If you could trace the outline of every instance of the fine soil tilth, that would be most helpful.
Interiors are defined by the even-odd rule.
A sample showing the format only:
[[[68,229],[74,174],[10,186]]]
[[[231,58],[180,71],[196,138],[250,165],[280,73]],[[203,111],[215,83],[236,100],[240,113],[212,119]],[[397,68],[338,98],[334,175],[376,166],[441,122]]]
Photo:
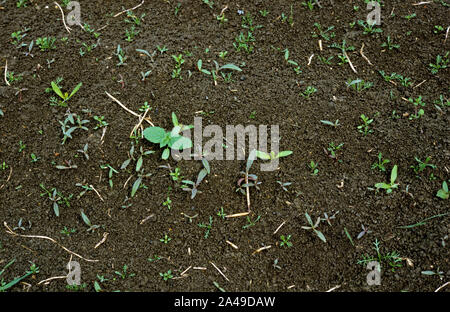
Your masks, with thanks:
[[[366,34],[357,20],[367,20],[366,1],[322,1],[311,10],[300,1],[214,1],[212,8],[202,0],[174,1],[148,1],[131,12],[142,21],[137,26],[126,13],[114,17],[117,13],[137,5],[139,1],[80,1],[81,20],[100,35],[73,25],[69,34],[63,26],[61,12],[52,1],[27,1],[27,7],[17,7],[17,1],[7,0],[0,3],[1,74],[6,69],[23,79],[0,85],[0,222],[0,269],[16,259],[0,276],[3,285],[25,274],[34,262],[40,273],[31,274],[8,291],[94,291],[94,281],[104,291],[219,291],[214,282],[227,291],[325,291],[339,285],[335,291],[433,291],[450,279],[449,243],[450,228],[449,201],[435,196],[450,177],[449,126],[450,75],[447,64],[450,38],[446,39],[450,8],[447,0],[414,6],[417,1],[382,1],[380,33]],[[179,169],[184,179],[195,180],[203,164],[197,160],[162,160],[159,147],[143,139],[135,147],[156,152],[144,157],[144,187],[127,201],[136,178],[134,159],[127,169],[120,170],[134,141],[129,134],[139,120],[108,97],[106,91],[136,113],[146,101],[152,107],[148,114],[155,125],[170,129],[172,111],[183,124],[193,124],[195,117],[203,117],[203,125],[280,125],[280,150],[293,150],[293,154],[280,160],[279,169],[267,173],[259,170],[260,159],[251,167],[261,184],[250,188],[251,220],[260,219],[246,229],[247,217],[223,218],[218,215],[222,208],[226,216],[247,211],[246,196],[236,191],[245,160],[210,160],[211,172],[201,184],[194,200],[174,182],[163,164]],[[66,274],[71,254],[49,240],[33,237],[21,237],[7,232],[4,222],[17,234],[50,237],[68,249],[95,263],[72,256],[81,266],[81,287],[71,289],[64,278],[38,284],[41,280]],[[379,242],[381,256],[392,255],[381,263],[381,285],[369,287],[363,255],[378,258],[373,242]],[[64,78],[58,85],[69,93],[79,82],[83,85],[65,107],[49,105],[54,92],[44,92],[58,76]],[[196,68],[199,58],[208,71],[217,63],[238,65],[243,72],[233,72],[229,84],[221,76],[217,82]],[[253,25],[253,52],[235,51],[235,37],[250,30],[242,27],[243,18],[251,14]],[[68,112],[90,121],[63,144],[61,126]],[[58,218],[41,184],[71,198],[69,208],[60,200]],[[312,231],[301,228],[307,225],[306,212],[314,221],[325,214],[336,217],[317,226],[326,239],[326,244]],[[394,165],[398,165],[398,187],[389,194],[374,187],[375,183],[388,182]],[[39,37],[56,37],[55,49],[42,52],[36,42]],[[181,79],[171,78],[175,63],[173,56],[182,54],[185,61],[181,68]],[[421,118],[410,118],[416,111],[409,99],[420,98],[425,104]],[[329,46],[343,42],[355,48],[346,52],[356,73],[339,50]],[[385,81],[378,71],[410,78],[407,87],[399,80]],[[358,79],[374,84],[359,92],[345,83]],[[388,160],[385,171],[371,168],[379,153]],[[373,120],[366,135],[358,131],[363,114]],[[331,143],[344,144],[337,152],[337,161],[325,153]],[[81,209],[98,228],[88,232],[80,213]],[[311,36],[319,33],[314,23],[319,23],[323,31],[334,25],[327,38]],[[97,129],[94,116],[103,116],[108,125],[102,138],[104,127]],[[26,36],[15,46],[10,34],[26,30]],[[117,45],[124,49],[126,65],[118,66]],[[435,165],[415,173],[416,159]],[[125,31],[133,26],[138,33],[131,42],[126,40]],[[434,74],[430,65],[440,54],[442,67]],[[213,221],[208,237],[199,223],[208,224],[211,215]],[[63,170],[55,168],[69,161],[78,168]],[[431,220],[412,228],[400,228],[434,216]],[[280,235],[289,236],[292,246],[281,245]],[[28,44],[33,40],[32,58],[20,43]],[[285,48],[301,69],[285,60]],[[310,86],[318,90],[308,97],[300,95]],[[111,189],[106,164],[114,168]],[[312,160],[318,164],[316,176],[308,166]],[[325,124],[320,120],[339,121],[337,128]],[[398,48],[381,47],[389,38]],[[75,184],[95,187],[80,197],[83,188]],[[87,142],[89,159],[79,152]],[[170,271],[174,277],[165,281],[160,274]],[[357,239],[363,224],[370,232]],[[226,5],[224,23],[216,19]],[[127,276],[115,274],[127,265]],[[152,71],[143,82],[141,72]],[[225,279],[210,262],[214,263],[229,280]],[[223,50],[228,52],[224,60],[218,56]],[[172,239],[166,243],[160,241],[166,235]],[[58,0],[67,16],[70,11]],[[285,191],[277,181],[288,184]],[[264,245],[272,247],[253,253]],[[98,43],[90,52],[85,47]],[[170,197],[170,209],[163,203]],[[106,234],[106,241],[94,248]],[[135,49],[147,50],[151,57]],[[31,153],[40,158],[33,163]],[[64,228],[75,233],[62,234]],[[168,48],[161,53],[156,46]]]

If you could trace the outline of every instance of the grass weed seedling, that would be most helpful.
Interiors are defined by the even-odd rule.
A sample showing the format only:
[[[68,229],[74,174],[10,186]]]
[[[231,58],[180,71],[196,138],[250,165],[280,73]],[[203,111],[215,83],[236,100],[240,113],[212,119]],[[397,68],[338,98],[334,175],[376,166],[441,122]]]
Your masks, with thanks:
[[[80,211],[81,212],[81,216],[83,221],[89,228],[86,230],[89,232],[94,232],[94,230],[99,228],[101,226],[97,225],[93,225],[90,220],[84,212],[82,208]]]
[[[170,149],[182,150],[192,147],[192,141],[189,139],[180,135],[180,132],[194,128],[193,125],[183,125],[179,123],[175,113],[172,113],[172,121],[174,128],[169,132],[160,127],[149,127],[144,130],[143,134],[144,138],[153,143],[160,145],[160,148],[166,147],[163,152],[161,158],[165,160],[169,157],[170,153]]]
[[[194,199],[197,194],[198,192],[199,194],[198,187],[200,184],[209,173],[210,175],[210,167],[208,162],[206,158],[203,158],[202,161],[203,167],[198,174],[197,179],[195,183],[193,181],[187,180],[182,180],[183,185],[182,186],[182,190],[185,191],[191,192],[191,199]]]
[[[314,224],[310,216],[307,212],[305,212],[305,216],[309,225],[310,226],[303,226],[300,228],[307,230],[312,230],[319,238],[321,240],[325,243],[326,243],[326,239],[322,232],[317,229],[321,221],[321,219],[319,216]]]
[[[30,276],[34,276],[34,275],[39,273],[39,267],[37,267],[33,262],[30,267],[30,270],[28,271],[23,275],[19,277],[14,278],[13,280],[9,282],[5,282],[3,278],[1,278],[0,283],[0,292],[4,292],[9,289],[11,288],[23,280]],[[0,277],[2,277],[2,275],[6,270],[9,267],[17,260],[15,259],[12,260],[6,264],[0,272]]]
[[[390,194],[394,189],[398,188],[399,184],[395,183],[396,179],[397,181],[397,176],[398,166],[396,165],[394,165],[393,170],[392,168],[390,179],[390,183],[379,183],[375,184],[377,191],[380,189],[385,189],[387,194]]]

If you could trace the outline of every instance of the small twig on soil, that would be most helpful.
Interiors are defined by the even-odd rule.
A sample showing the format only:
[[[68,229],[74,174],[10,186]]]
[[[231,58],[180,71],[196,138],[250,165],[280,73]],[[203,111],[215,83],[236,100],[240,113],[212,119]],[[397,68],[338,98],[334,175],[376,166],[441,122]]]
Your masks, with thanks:
[[[327,292],[331,292],[341,287],[341,285],[338,285],[326,291]]]
[[[207,270],[207,268],[205,267],[193,267],[193,269],[198,270]]]
[[[103,235],[103,237],[101,241],[95,245],[94,249],[98,248],[99,246],[105,242],[109,234],[108,232],[104,232]]]
[[[319,40],[318,43],[320,51],[323,51],[322,42],[322,40]]]
[[[188,272],[192,267],[193,266],[190,266],[179,275],[181,276],[185,275],[187,271]]]
[[[415,86],[412,88],[414,89],[418,87],[427,81],[428,80],[425,80]]]
[[[450,281],[448,282],[447,282],[435,290],[435,292],[441,291],[440,290],[448,285],[450,285]]]
[[[269,246],[265,246],[258,249],[253,252],[252,255],[253,255],[260,252],[264,250],[270,249],[272,247],[270,244]]]
[[[95,260],[87,259],[76,253],[71,251],[62,245],[60,244],[55,240],[51,238],[46,236],[30,235],[22,235],[15,232],[8,226],[6,222],[4,222],[4,226],[7,228],[6,233],[16,236],[28,238],[37,238],[42,239],[49,240],[57,245],[67,252],[71,254],[88,262],[97,262],[100,260]]]
[[[248,213],[250,213],[251,209],[250,197],[250,193],[248,183],[249,183],[248,180],[248,176],[246,173],[245,178],[245,183],[247,184],[246,189],[247,204],[248,208]]]
[[[3,188],[9,181],[11,177],[12,173],[12,167],[10,167],[10,172],[8,177],[5,183],[1,186],[0,185],[0,190],[3,189]]]
[[[118,104],[129,113],[139,118],[142,116],[129,109],[118,100],[107,92],[105,91],[106,94]],[[152,122],[150,120],[146,119],[143,120],[147,121],[151,126],[154,126]]]
[[[143,5],[145,0],[143,0],[140,4],[130,9],[125,10],[121,12],[120,12],[113,16],[114,17],[120,16],[120,15],[129,11],[131,11]]]
[[[446,36],[444,41],[444,45],[445,44],[448,38],[450,29],[450,27],[449,25],[446,31]]]
[[[239,249],[239,247],[233,243],[227,240],[226,239],[226,243],[227,243],[232,247],[235,249]]]
[[[39,285],[43,283],[46,285],[48,285],[51,280],[60,279],[65,279],[67,278],[67,274],[66,276],[60,276],[52,277],[41,281],[36,285]]]
[[[432,1],[424,1],[426,2],[422,2],[411,4],[414,6],[422,5],[432,3]]]
[[[244,213],[239,213],[230,215],[226,215],[227,219],[228,218],[240,217],[249,215],[250,212],[242,212]]]
[[[279,230],[286,222],[287,221],[283,221],[273,233],[275,235]]]
[[[103,140],[106,133],[107,127],[107,126],[103,128],[103,130],[102,135],[100,140],[101,144],[99,145],[103,145],[104,141],[105,140]]]
[[[60,5],[55,1],[54,3],[55,3],[60,10],[62,15],[62,19],[65,29],[70,33],[71,28],[66,25],[65,20],[65,16],[63,11]]]
[[[364,45],[364,44],[363,42],[360,50],[360,52],[361,56],[367,61],[369,65],[373,66],[373,65],[368,58],[364,55],[363,51]]]
[[[100,199],[100,200],[104,202],[104,200],[97,190],[92,186],[94,185],[90,185],[90,189],[91,187],[97,195]]]
[[[212,266],[225,278],[229,283],[230,281],[222,272],[213,262],[209,261]]]
[[[130,137],[131,137],[133,133],[137,130],[142,123],[150,109],[151,108],[147,108],[143,115],[142,114],[139,118],[139,120],[138,124],[136,124],[132,131],[131,130]]]
[[[346,52],[347,51],[343,51],[344,56],[345,56],[348,61],[351,68],[356,74],[357,72],[352,63]]]
[[[310,66],[312,60],[314,56],[314,54],[313,54],[309,57],[307,66]]]
[[[10,86],[10,84],[7,79],[7,60],[4,62],[6,62],[5,64],[4,79],[7,85]]]
[[[127,188],[126,187],[126,186],[130,180],[133,176],[132,174],[126,181],[124,184],[123,189]]]
[[[141,220],[139,224],[141,225],[156,215],[154,214],[150,214],[150,215],[146,217],[142,220]]]
[[[295,287],[295,283],[294,285],[291,285],[287,287],[287,289],[291,289]]]

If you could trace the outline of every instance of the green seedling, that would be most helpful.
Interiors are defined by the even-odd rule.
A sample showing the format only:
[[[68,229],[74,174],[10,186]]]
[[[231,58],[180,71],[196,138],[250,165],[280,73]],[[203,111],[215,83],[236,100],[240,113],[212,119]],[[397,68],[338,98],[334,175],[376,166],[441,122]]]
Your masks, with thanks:
[[[265,9],[264,10],[260,10],[259,12],[262,17],[266,17],[269,13],[269,11]]]
[[[409,102],[413,104],[415,109],[415,113],[409,117],[409,120],[417,119],[424,115],[424,110],[422,109],[417,109],[420,107],[425,107],[426,105],[426,103],[422,101],[422,97],[420,95],[419,97],[415,99],[411,98],[408,99]]]
[[[320,122],[326,125],[331,126],[335,128],[336,128],[340,125],[339,120],[337,120],[334,122],[333,122],[326,120],[320,120]]]
[[[224,72],[221,71],[226,70],[231,70],[240,72],[243,70],[237,66],[233,64],[226,64],[222,66],[219,67],[219,65],[215,60],[213,61],[215,65],[215,69],[209,71],[203,68],[202,67],[202,63],[203,64],[201,59],[199,59],[197,63],[197,67],[199,71],[207,75],[211,75],[216,86],[218,84],[217,83],[219,72],[225,80],[225,76],[226,77]],[[228,79],[231,79],[231,75],[230,78]]]
[[[289,186],[293,183],[289,182],[285,182],[285,183],[280,181],[276,181],[281,187],[284,191],[288,192],[287,186]]]
[[[449,191],[448,186],[446,181],[443,181],[442,186],[443,187],[439,190],[438,191],[436,195],[438,197],[445,200],[449,198]]]
[[[444,279],[445,275],[444,272],[439,270],[439,266],[436,271],[437,272],[431,271],[421,271],[422,276],[423,275],[432,276],[436,275],[439,276],[440,280]]]
[[[434,28],[433,32],[436,34],[443,32],[444,32],[445,28],[443,26],[439,25],[435,25]]]
[[[52,90],[60,97],[62,101],[61,100],[58,104],[63,107],[66,107],[67,105],[67,101],[81,88],[82,84],[82,82],[79,83],[73,90],[70,94],[70,96],[67,92],[63,93],[59,87],[58,84],[53,81],[51,83]]]
[[[212,226],[213,220],[212,216],[209,216],[209,224],[204,223],[200,223],[197,225],[201,228],[205,228],[206,229],[204,234],[204,238],[207,239],[209,236]]]
[[[379,168],[378,169],[381,171],[385,172],[386,171],[385,164],[389,163],[391,161],[388,159],[382,159],[382,154],[383,153],[379,152],[378,157],[378,161],[372,164],[371,170]]]
[[[263,160],[272,160],[284,157],[286,157],[292,154],[294,152],[290,151],[282,151],[276,154],[274,153],[276,152],[271,151],[270,154],[262,151],[256,151],[256,157]]]
[[[129,28],[131,29],[126,29],[125,32],[126,39],[125,40],[129,42],[132,42],[137,34],[141,33],[140,32],[138,29],[137,31],[135,25],[133,25]]]
[[[94,116],[93,118],[96,122],[97,120],[97,124],[94,128],[94,130],[95,130],[105,127],[109,125],[105,120],[104,122],[105,117],[103,116]]]
[[[115,65],[117,66],[122,66],[127,64],[125,63],[124,63],[127,58],[124,51],[119,44],[117,47],[117,49],[115,55],[118,57],[119,61],[119,63]]]
[[[322,38],[326,41],[328,41],[336,36],[334,32],[330,32],[336,27],[332,26],[329,27],[325,30],[323,30],[321,24],[316,22],[314,25],[317,29],[317,32],[315,31],[312,32],[312,37],[315,38],[321,37]]]
[[[290,243],[291,235],[286,235],[288,236],[281,235],[280,238],[281,239],[280,246],[281,247],[285,246],[288,247],[288,248],[293,246],[293,244],[291,241]]]
[[[6,80],[11,84],[15,83],[16,82],[21,81],[23,78],[23,76],[19,74],[17,75],[12,71],[8,71],[7,75],[6,76]]]
[[[152,70],[151,70],[144,72],[140,72],[142,78],[141,81],[145,82],[146,78],[151,74]]]
[[[69,236],[72,234],[76,233],[76,229],[73,228],[69,230],[65,225],[63,229],[63,230],[60,231],[60,233],[64,235]]]
[[[77,165],[73,164],[72,164],[71,160],[64,160],[65,164],[63,165],[55,165],[55,168],[59,170],[60,170],[77,169]]]
[[[332,62],[331,62],[334,57],[335,56],[331,56],[327,58],[325,57],[321,57],[323,56],[318,55],[318,59],[324,64],[328,65],[332,65]]]
[[[316,223],[313,223],[311,218],[307,212],[305,212],[305,216],[309,225],[310,226],[303,226],[300,228],[307,230],[311,230],[325,243],[326,243],[326,239],[322,232],[317,229],[321,221],[321,218],[319,217],[317,218]]]
[[[363,114],[359,117],[362,119],[363,123],[363,124],[357,127],[359,132],[363,134],[365,136],[368,134],[373,132],[373,130],[368,128],[370,127],[370,125],[373,121],[373,119],[369,119],[369,117],[368,117]]]
[[[27,7],[28,3],[28,0],[18,0],[16,3],[17,8],[26,7]]]
[[[431,69],[431,73],[435,75],[436,74],[442,69],[444,69],[448,67],[448,62],[449,64],[450,60],[448,57],[450,53],[450,51],[448,51],[444,56],[438,55],[437,55],[435,64],[431,63],[430,62],[429,66]]]
[[[159,273],[159,275],[164,279],[162,280],[167,281],[173,278],[172,271],[170,270],[166,271],[168,272],[163,273]]]
[[[29,271],[26,271],[26,273],[20,277],[18,277],[9,282],[5,282],[3,278],[1,278],[0,283],[0,292],[4,292],[9,289],[11,288],[26,278],[32,275],[34,276],[35,274],[39,273],[39,267],[38,267],[33,263],[32,263]],[[0,272],[0,277],[2,277],[2,275],[6,270],[7,268],[13,264],[16,260],[17,259],[14,259],[9,262],[3,268]]]
[[[308,98],[313,94],[317,92],[317,89],[316,88],[312,86],[308,86],[305,91],[301,92],[300,95],[302,95],[304,97]]]
[[[122,269],[122,271],[115,271],[115,274],[119,276],[120,278],[125,279],[128,277],[134,277],[136,274],[133,273],[131,274],[128,273],[128,266],[125,264]]]
[[[89,120],[81,120],[80,116],[77,115],[73,113],[68,113],[66,118],[63,122],[59,121],[63,135],[62,144],[66,144],[65,143],[68,138],[72,139],[72,134],[75,130],[80,129],[86,131],[90,130],[86,127],[83,125],[90,122]],[[75,119],[74,117],[76,117],[76,121]]]
[[[313,176],[317,176],[319,172],[319,169],[317,169],[318,163],[316,163],[313,161],[312,161],[308,164],[308,168],[309,167],[311,171],[311,175]]]
[[[123,20],[127,23],[133,23],[137,26],[139,26],[142,24],[143,18],[147,15],[144,13],[140,15],[142,16],[138,17],[138,16],[134,14],[132,10],[131,10],[127,12],[127,18]]]
[[[89,228],[86,230],[89,232],[94,232],[94,230],[99,228],[101,226],[97,225],[93,225],[90,220],[84,212],[82,208],[80,211],[81,212],[81,216],[83,221]]]
[[[247,160],[245,172],[241,170],[240,174],[244,176],[237,181],[238,189],[237,187],[236,192],[241,192],[242,194],[247,196],[248,207],[249,206],[250,208],[249,197],[247,190],[250,189],[248,188],[254,186],[258,191],[259,189],[258,185],[262,183],[258,181],[258,177],[254,174],[250,174],[249,172],[254,161],[256,156],[257,152],[256,150],[252,150]]]
[[[198,193],[202,193],[198,191],[198,187],[200,184],[209,173],[210,175],[210,167],[208,162],[206,158],[203,158],[202,161],[203,167],[200,171],[197,177],[197,179],[195,183],[193,181],[187,180],[182,180],[183,185],[181,187],[183,191],[186,191],[191,192],[191,199],[194,199],[197,194]]]
[[[108,174],[110,188],[112,189],[114,184],[113,183],[112,178],[114,173],[119,173],[118,171],[108,164],[104,165],[100,165],[100,168],[103,169],[109,169]]]
[[[376,256],[364,255],[362,255],[362,259],[358,260],[357,263],[366,266],[369,262],[376,261],[378,262],[379,266],[378,271],[381,271],[381,264],[385,262],[387,262],[390,267],[392,272],[395,272],[395,269],[402,267],[402,262],[403,258],[395,251],[394,251],[390,253],[382,254],[380,248],[378,239],[376,239],[374,243],[374,248],[373,248],[376,252]]]
[[[222,207],[220,207],[220,209],[217,213],[218,216],[224,220],[225,220],[226,215],[224,211],[224,208]]]
[[[294,66],[293,68],[296,73],[299,74],[302,72],[298,63],[288,58],[290,53],[288,49],[286,48],[287,49],[283,50],[284,54],[284,58],[287,63]]]
[[[369,34],[380,33],[384,30],[375,27],[375,24],[366,23],[365,21],[361,20],[359,20],[358,23],[364,30],[364,34]]]
[[[330,144],[329,142],[329,147],[326,149],[324,149],[325,153],[331,158],[337,160],[337,153],[344,145],[344,143],[340,143],[339,145],[335,145],[334,141],[333,143],[332,141]]]
[[[36,43],[42,51],[53,50],[51,49],[56,49],[56,48],[55,44],[57,39],[54,37],[43,37],[41,38],[37,38]]]
[[[46,189],[43,183],[41,183],[40,186],[44,191],[45,192],[40,194],[41,197],[47,195],[49,200],[53,203],[53,210],[56,216],[59,217],[60,213],[59,206],[63,204],[65,204],[69,209],[70,207],[70,201],[73,196],[73,194],[71,194],[67,197],[63,196],[64,195],[55,188],[52,188],[49,190]]]
[[[252,221],[250,218],[250,216],[247,216],[247,224],[242,227],[243,229],[247,229],[251,227],[256,225],[256,221],[257,222],[259,221],[261,216],[259,214],[258,217],[254,220]]]
[[[31,158],[31,162],[34,163],[38,161],[38,160],[42,158],[38,157],[33,153],[31,153],[30,158]]]
[[[163,239],[162,237],[159,241],[165,243],[163,244],[167,244],[172,240],[166,233]]]
[[[358,240],[362,238],[365,234],[369,234],[373,232],[371,231],[363,225],[361,225],[362,229],[362,231],[358,234],[357,238]]]
[[[172,122],[174,126],[171,132],[167,131],[167,133],[163,128],[157,127],[149,127],[144,130],[143,134],[144,138],[153,143],[160,145],[160,148],[166,147],[163,152],[162,159],[167,160],[170,154],[170,149],[178,150],[182,150],[187,149],[192,147],[192,141],[188,138],[180,135],[180,132],[194,128],[193,125],[188,125],[186,126],[179,123],[175,113],[172,113]]]
[[[331,221],[331,220],[336,219],[336,215],[340,212],[338,211],[333,214],[334,215],[328,216],[328,215],[325,211],[324,214],[324,218],[322,218],[319,220],[326,222],[331,226],[332,226]]]
[[[398,49],[400,48],[400,45],[396,44],[394,44],[390,37],[391,36],[387,36],[387,41],[383,43],[382,43],[381,47],[385,48],[386,46],[389,50]]]
[[[379,183],[375,184],[377,191],[380,189],[385,189],[387,194],[390,194],[393,190],[394,189],[398,188],[399,184],[396,184],[395,182],[397,178],[397,174],[398,166],[396,165],[394,165],[393,170],[392,168],[390,179],[390,183]]]
[[[20,139],[19,144],[19,148],[18,152],[21,153],[24,149],[25,151],[26,145],[27,144],[24,144]]]
[[[172,72],[172,78],[177,79],[175,78],[182,79],[181,74],[181,65],[184,64],[185,61],[182,54],[177,55],[172,55],[172,57],[175,61],[175,67]]]
[[[410,14],[403,17],[408,20],[408,21],[416,17],[417,16],[416,13],[411,13],[413,14]]]
[[[83,189],[77,197],[77,199],[79,199],[87,193],[85,192],[92,191],[93,191],[93,188],[87,184],[76,183],[75,186],[80,187]]]
[[[316,3],[315,0],[308,0],[301,3],[304,7],[305,6],[311,11],[313,10],[315,5],[316,5],[317,1]]]
[[[428,221],[433,219],[442,217],[450,215],[450,211],[449,213],[434,215],[418,222],[414,224],[410,225],[403,226],[399,226],[398,228],[405,229],[409,229],[414,228],[420,226],[426,225]]]
[[[158,45],[156,46],[157,50],[161,53],[159,54],[162,54],[168,51],[168,47],[167,49],[166,46],[161,47]]]
[[[373,83],[371,82],[365,82],[364,80],[360,79],[352,80],[350,79],[346,82],[347,88],[351,88],[359,92],[364,91],[362,90],[368,89],[373,86]]]
[[[417,165],[410,166],[414,171],[416,175],[420,174],[422,172],[428,167],[435,169],[437,168],[436,165],[428,163],[431,161],[431,156],[429,156],[424,160],[426,161],[421,161],[419,158],[415,157],[415,159],[417,163]]]
[[[354,246],[355,246],[352,238],[346,227],[344,227],[344,232],[347,237],[351,243],[353,247]]]

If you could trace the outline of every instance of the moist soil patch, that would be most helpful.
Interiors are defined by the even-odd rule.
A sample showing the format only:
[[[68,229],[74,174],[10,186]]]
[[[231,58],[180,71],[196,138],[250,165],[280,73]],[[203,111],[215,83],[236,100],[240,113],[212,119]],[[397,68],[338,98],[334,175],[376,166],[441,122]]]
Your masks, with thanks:
[[[27,7],[19,7],[14,0],[0,2],[1,77],[7,67],[9,87],[3,79],[0,89],[0,215],[0,268],[16,260],[1,273],[2,286],[29,271],[32,262],[40,269],[7,290],[16,291],[94,291],[95,284],[104,291],[218,291],[218,285],[227,291],[323,291],[339,286],[335,291],[433,291],[450,279],[448,239],[450,232],[449,201],[435,196],[449,178],[449,82],[448,55],[450,40],[446,35],[450,13],[448,1],[431,1],[427,4],[412,5],[418,1],[382,1],[380,32],[367,34],[358,21],[365,21],[368,13],[365,1],[321,1],[310,9],[300,1],[214,1],[212,8],[204,1],[148,1],[131,12],[115,15],[140,3],[133,1],[80,1],[82,27],[76,25],[65,31],[60,10],[52,1],[26,1]],[[247,216],[228,218],[217,214],[231,215],[248,211],[246,196],[236,191],[246,160],[210,160],[211,171],[198,187],[199,192],[193,200],[161,165],[179,169],[182,178],[194,181],[202,167],[201,160],[161,160],[162,149],[146,140],[130,138],[130,133],[139,120],[104,93],[108,92],[129,109],[141,115],[144,101],[151,107],[147,115],[153,124],[170,130],[172,111],[183,124],[194,124],[194,117],[202,117],[202,126],[217,125],[226,130],[226,125],[279,125],[280,148],[294,153],[281,159],[276,171],[260,171],[261,160],[256,160],[249,172],[258,176],[258,189],[250,186],[251,221],[258,220],[247,227]],[[41,283],[43,279],[68,275],[67,264],[71,259],[80,263],[82,285],[69,288],[65,277]],[[61,76],[60,89],[69,92],[81,81],[82,87],[67,102],[66,108],[55,104],[51,83]],[[369,257],[380,260],[373,244],[378,242],[381,261],[381,285],[372,286],[367,283]],[[63,145],[62,123],[71,113],[86,121],[87,130],[76,129]],[[131,198],[132,187],[138,176],[135,170],[139,149],[155,151],[143,157],[144,178],[135,195]],[[242,71],[225,70],[216,80],[197,69],[199,58],[207,70],[230,63],[240,67]],[[395,164],[398,168],[397,187],[389,194],[374,187],[375,183],[388,182]],[[325,244],[314,231],[301,228],[308,225],[305,212],[313,219],[335,216],[328,221],[322,219],[317,228],[327,240]],[[55,49],[40,51],[37,38],[56,37]],[[249,40],[250,53],[234,48],[240,33]],[[59,198],[59,217],[55,215],[52,202],[40,184]],[[184,58],[179,78],[172,78],[176,55]],[[366,135],[359,132],[363,114],[373,120]],[[346,83],[359,79],[372,85],[360,91]],[[387,160],[384,171],[372,167],[380,153]],[[135,158],[126,169],[120,169],[134,144]],[[343,144],[335,158],[330,158],[330,143]],[[18,31],[27,35],[14,45],[11,34]],[[81,210],[97,228],[91,231],[82,218]],[[104,118],[108,125],[97,129],[95,116]],[[415,171],[412,167],[428,159],[431,165]],[[398,74],[396,79],[383,78],[379,71]],[[118,44],[125,55],[124,65],[119,65]],[[420,98],[425,105],[417,108],[408,100]],[[431,71],[438,55],[442,58],[436,73]],[[339,121],[337,128],[327,125],[320,120]],[[127,42],[126,30],[139,32]],[[347,53],[331,45],[341,45],[345,39]],[[290,245],[282,244],[281,236],[290,237]],[[399,48],[382,46],[388,39]],[[30,55],[26,55],[30,41],[35,42]],[[213,219],[209,232],[198,224],[208,224]],[[170,271],[173,277],[166,280],[160,275]],[[309,166],[313,160],[317,165],[317,175]],[[416,118],[411,117],[422,108],[425,114]],[[59,1],[66,16],[72,12]],[[370,231],[358,239],[363,226]],[[317,90],[305,97],[308,86]],[[88,143],[87,158],[81,151]],[[110,179],[108,165],[115,169]],[[57,169],[70,164],[77,168]],[[279,183],[292,183],[283,189]],[[322,37],[315,23],[321,24]]]

